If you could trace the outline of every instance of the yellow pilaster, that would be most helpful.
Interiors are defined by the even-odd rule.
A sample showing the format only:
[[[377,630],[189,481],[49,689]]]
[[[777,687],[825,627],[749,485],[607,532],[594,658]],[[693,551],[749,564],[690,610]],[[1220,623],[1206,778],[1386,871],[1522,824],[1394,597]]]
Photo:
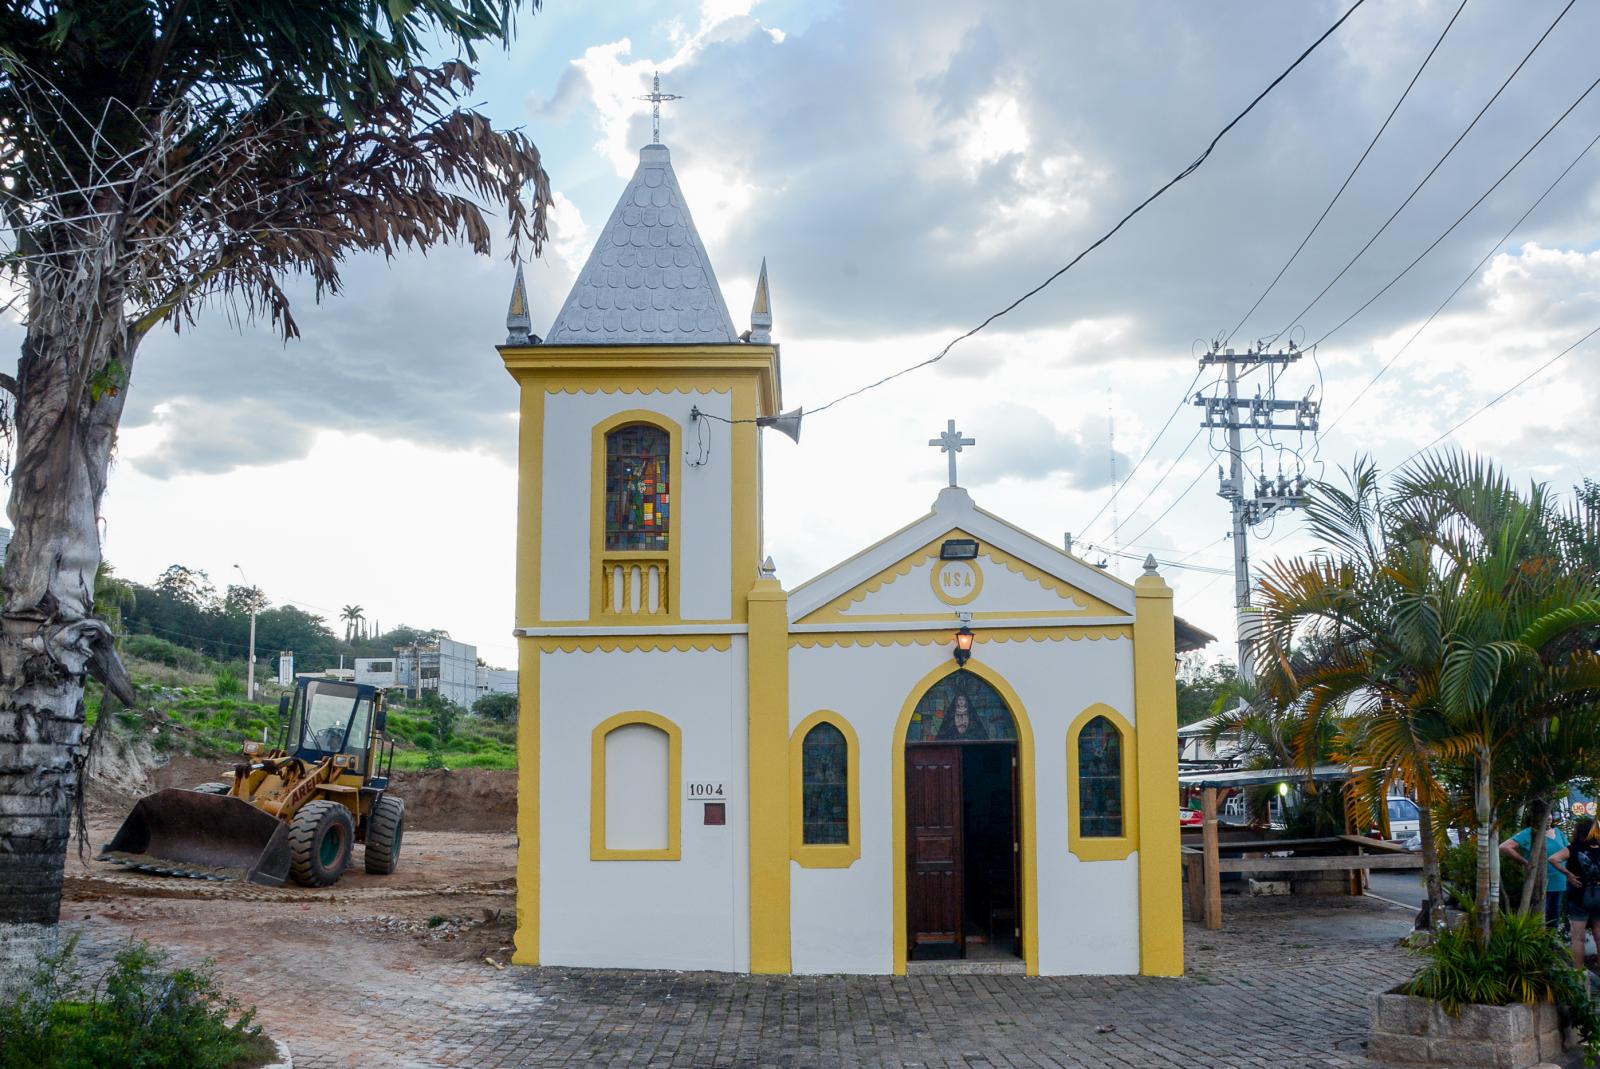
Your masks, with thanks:
[[[539,961],[540,883],[539,791],[540,787],[539,712],[540,647],[536,641],[522,637],[518,641],[518,781],[516,826],[518,834],[516,916],[513,962],[535,966]],[[537,380],[520,380],[519,475],[517,527],[515,620],[518,626],[529,626],[538,620],[541,558],[540,508],[543,466],[544,388]]]
[[[1134,630],[1135,698],[1137,735],[1141,974],[1176,977],[1183,974],[1183,935],[1181,898],[1175,644],[1172,592],[1162,578],[1151,569],[1135,582],[1136,604]]]
[[[791,971],[790,910],[788,711],[788,632],[787,595],[775,577],[757,579],[748,596],[748,640],[751,969],[755,973],[787,973]]]

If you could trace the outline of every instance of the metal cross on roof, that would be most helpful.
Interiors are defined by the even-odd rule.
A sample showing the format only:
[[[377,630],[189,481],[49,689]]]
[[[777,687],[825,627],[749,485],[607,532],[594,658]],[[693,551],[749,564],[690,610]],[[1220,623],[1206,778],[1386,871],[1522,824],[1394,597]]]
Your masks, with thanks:
[[[660,103],[664,101],[675,101],[684,99],[681,95],[673,94],[665,94],[661,92],[659,72],[654,73],[651,93],[635,98],[644,101],[652,102],[652,143],[660,144]]]
[[[957,486],[957,455],[963,447],[975,445],[975,439],[963,437],[956,427],[954,419],[947,421],[947,430],[937,438],[928,440],[929,446],[937,446],[948,455],[949,486],[953,487]]]

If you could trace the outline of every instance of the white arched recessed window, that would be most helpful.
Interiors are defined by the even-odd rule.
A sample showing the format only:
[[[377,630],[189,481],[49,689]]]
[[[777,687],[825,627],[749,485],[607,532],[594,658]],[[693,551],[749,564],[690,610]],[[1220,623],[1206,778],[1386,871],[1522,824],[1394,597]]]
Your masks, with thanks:
[[[665,718],[649,712],[628,712],[612,717],[595,728],[592,741],[591,828],[591,858],[595,860],[678,860],[680,856],[681,780],[681,734],[677,726]]]

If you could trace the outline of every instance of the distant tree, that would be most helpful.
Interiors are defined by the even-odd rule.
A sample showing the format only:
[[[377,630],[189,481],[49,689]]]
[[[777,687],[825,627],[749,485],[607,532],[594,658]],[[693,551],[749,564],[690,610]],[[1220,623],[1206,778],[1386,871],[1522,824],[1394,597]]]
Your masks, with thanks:
[[[182,565],[175,564],[168,567],[156,581],[155,588],[167,597],[198,609],[208,608],[216,599],[216,590],[207,572],[199,569],[192,569]]]
[[[107,624],[93,615],[93,580],[101,561],[98,519],[136,356],[144,337],[161,325],[191,325],[206,304],[219,301],[242,319],[267,318],[286,340],[299,334],[283,281],[296,273],[309,276],[319,297],[339,290],[349,257],[457,241],[488,253],[491,209],[499,212],[513,240],[540,248],[551,191],[537,149],[522,133],[496,131],[484,116],[457,104],[472,88],[477,45],[509,41],[517,0],[336,0],[324,3],[235,4],[214,0],[124,0],[96,3],[0,0],[0,274],[26,316],[18,372],[0,377],[15,406],[0,406],[0,432],[15,443],[8,510],[15,531],[0,586],[0,723],[13,725],[0,734],[0,922],[56,922],[83,731],[85,678],[91,674],[127,703],[136,697]],[[452,57],[429,66],[428,53]]]
[[[230,616],[247,616],[253,611],[259,614],[267,609],[270,603],[265,594],[257,587],[251,586],[231,585],[227,588],[223,601],[223,613]]]
[[[514,722],[518,714],[518,698],[514,693],[494,692],[479,697],[472,705],[471,712],[477,716],[500,723]]]
[[[114,568],[110,562],[102,560],[96,576],[93,611],[109,625],[114,633],[121,634],[124,626],[124,614],[133,611],[137,605],[137,596],[133,584],[116,576]]]
[[[345,624],[345,641],[350,642],[360,634],[359,626],[364,620],[364,610],[361,605],[346,605],[341,609],[340,618]]]
[[[1235,666],[1227,661],[1206,662],[1186,658],[1177,678],[1178,716],[1180,726],[1190,724],[1234,707],[1238,699],[1249,699],[1253,688],[1239,678]]]

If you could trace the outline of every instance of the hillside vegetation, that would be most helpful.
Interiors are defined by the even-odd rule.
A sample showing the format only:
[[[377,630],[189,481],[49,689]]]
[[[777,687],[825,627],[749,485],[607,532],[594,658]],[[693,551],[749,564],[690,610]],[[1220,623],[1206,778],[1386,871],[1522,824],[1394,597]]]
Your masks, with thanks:
[[[126,734],[142,733],[156,751],[226,760],[237,756],[245,740],[278,741],[280,731],[278,700],[286,690],[258,677],[258,702],[245,699],[244,664],[216,661],[196,651],[150,635],[128,635],[122,639],[122,656],[137,687],[139,702],[136,710],[117,708],[106,728]],[[407,770],[436,767],[509,769],[516,766],[514,711],[508,717],[504,703],[478,703],[505,719],[493,719],[441,701],[410,702],[390,700],[387,731],[396,744],[394,769]],[[104,693],[92,686],[89,697],[90,722],[97,720]]]

